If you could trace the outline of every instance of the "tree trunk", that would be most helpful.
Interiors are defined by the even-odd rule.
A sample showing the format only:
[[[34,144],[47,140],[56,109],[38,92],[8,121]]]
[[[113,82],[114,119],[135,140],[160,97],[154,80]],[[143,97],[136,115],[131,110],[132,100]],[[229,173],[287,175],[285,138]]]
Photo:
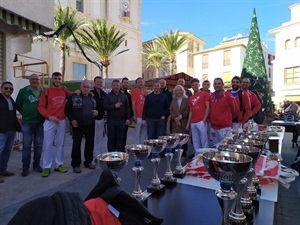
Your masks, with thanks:
[[[155,68],[155,78],[158,78],[159,76],[159,68]]]
[[[108,66],[103,66],[103,75],[106,80],[108,77]]]
[[[62,81],[66,80],[65,79],[65,68],[66,52],[65,47],[63,44],[60,48],[61,53],[60,64],[60,72],[62,75]]]

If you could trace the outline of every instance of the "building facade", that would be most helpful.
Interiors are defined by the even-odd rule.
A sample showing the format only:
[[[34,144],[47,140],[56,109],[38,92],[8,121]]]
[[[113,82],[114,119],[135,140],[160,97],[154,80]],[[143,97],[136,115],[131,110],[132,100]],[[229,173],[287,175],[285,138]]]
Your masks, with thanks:
[[[236,36],[231,38],[224,38],[220,45],[194,53],[194,62],[195,76],[201,81],[208,80],[211,82],[218,77],[222,78],[226,87],[230,87],[232,77],[236,76],[240,76],[243,66],[243,62],[245,57],[248,40],[248,36],[244,36],[240,34]],[[265,60],[265,64],[267,72],[269,83],[272,79],[272,65],[271,61],[274,57],[272,53],[270,53],[265,43],[262,43],[263,52]]]
[[[13,70],[14,63],[17,59],[16,54],[23,54],[32,51],[32,45],[33,35],[37,33],[49,31],[53,29],[53,17],[54,9],[53,11],[54,0],[35,0],[34,7],[26,1],[20,0],[1,0],[0,3],[0,84],[4,81],[11,81],[14,85],[16,90],[29,82],[24,79],[14,78],[14,68]],[[17,94],[15,92],[13,96]]]
[[[281,107],[280,106],[284,100],[289,100],[295,102],[300,102],[300,60],[299,62],[300,54],[300,2],[289,7],[291,15],[290,21],[284,23],[280,26],[273,29],[268,32],[275,37],[275,52],[276,58],[273,62],[274,71],[273,84],[273,88],[275,92],[273,99],[274,102],[277,107]]]
[[[108,78],[121,78],[125,76],[130,79],[134,79],[142,74],[141,52],[142,41],[141,32],[141,0],[120,0],[116,1],[98,0],[62,0],[53,2],[50,7],[52,12],[49,18],[52,18],[51,24],[53,28],[53,20],[54,10],[56,6],[69,7],[78,11],[76,16],[80,19],[84,19],[87,21],[94,19],[107,20],[109,25],[113,25],[117,26],[121,33],[126,33],[125,41],[116,49],[115,54],[126,49],[130,50],[116,56],[112,54],[110,65],[108,68]],[[23,65],[41,61],[48,65],[40,65],[32,67],[26,71],[26,76],[31,74],[33,70],[41,73],[51,75],[54,71],[59,71],[60,63],[60,49],[54,46],[52,42],[38,42],[32,44],[32,48],[19,57],[23,59],[13,65],[17,67],[22,63]],[[81,80],[85,78],[91,80],[95,77],[102,74],[98,67],[88,61],[84,56],[78,46],[74,44],[70,44],[70,50],[69,54],[66,58],[65,71],[65,80]],[[94,53],[84,49],[85,52],[91,60],[100,62],[99,57]],[[41,15],[42,18],[46,17]]]

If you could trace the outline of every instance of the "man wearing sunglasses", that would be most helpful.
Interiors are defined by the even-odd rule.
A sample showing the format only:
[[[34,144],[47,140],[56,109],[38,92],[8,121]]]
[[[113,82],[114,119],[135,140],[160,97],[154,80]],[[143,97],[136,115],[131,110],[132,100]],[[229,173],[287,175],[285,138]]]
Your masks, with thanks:
[[[12,150],[16,134],[16,131],[22,131],[16,115],[16,105],[14,101],[11,96],[13,92],[13,84],[7,81],[2,83],[1,87],[0,102],[0,155],[0,183],[3,183],[4,181],[3,177],[9,176],[13,176],[14,173],[7,171],[8,163],[10,156],[11,150]]]

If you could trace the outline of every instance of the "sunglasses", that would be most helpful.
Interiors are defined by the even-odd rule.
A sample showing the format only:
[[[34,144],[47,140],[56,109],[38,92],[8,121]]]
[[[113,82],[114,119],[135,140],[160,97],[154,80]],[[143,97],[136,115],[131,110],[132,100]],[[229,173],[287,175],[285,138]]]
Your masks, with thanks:
[[[2,89],[7,90],[13,91],[15,89],[11,87],[5,87]]]

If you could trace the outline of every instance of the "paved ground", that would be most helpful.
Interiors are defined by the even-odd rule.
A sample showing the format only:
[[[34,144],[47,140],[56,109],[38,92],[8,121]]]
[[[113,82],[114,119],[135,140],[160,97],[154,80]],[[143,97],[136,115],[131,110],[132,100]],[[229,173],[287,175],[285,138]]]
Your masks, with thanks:
[[[15,172],[15,176],[6,178],[4,183],[0,185],[0,225],[6,224],[23,204],[37,197],[41,196],[50,195],[57,191],[67,191],[78,192],[83,199],[94,186],[98,180],[102,171],[99,167],[95,170],[91,170],[82,168],[82,174],[76,174],[71,171],[70,161],[70,157],[72,138],[67,134],[65,145],[65,166],[69,168],[69,172],[65,174],[61,174],[53,171],[48,178],[42,178],[40,174],[32,171],[28,177],[21,177],[21,152],[16,150],[12,152],[11,159],[9,163],[9,170]],[[276,203],[275,217],[276,225],[293,225],[300,224],[300,216],[299,212],[300,206],[300,178],[297,178],[291,185],[289,189],[279,186],[278,204]],[[289,166],[293,161],[298,149],[296,148],[291,148],[291,141],[292,136],[288,132],[285,136],[283,144],[283,164]],[[131,169],[133,165],[132,159],[130,159],[127,166],[119,174],[122,179],[121,185],[126,191],[131,192],[133,188],[133,174]],[[152,166],[150,160],[145,160],[143,164],[145,168],[141,181],[141,187],[143,191],[150,182],[152,175]],[[165,170],[165,161],[163,158],[159,170],[159,175],[162,176]],[[128,144],[133,144],[133,129],[129,129]],[[105,138],[103,147],[107,144]],[[189,148],[189,154],[191,154],[191,148]]]

